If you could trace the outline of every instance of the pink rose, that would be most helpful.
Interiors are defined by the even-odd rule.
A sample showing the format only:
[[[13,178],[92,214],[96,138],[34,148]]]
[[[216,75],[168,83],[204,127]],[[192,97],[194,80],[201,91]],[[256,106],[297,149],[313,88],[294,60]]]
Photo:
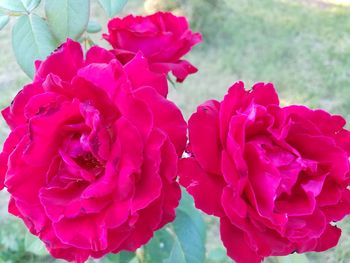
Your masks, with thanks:
[[[158,72],[167,73],[171,71],[180,83],[190,74],[197,72],[197,69],[187,61],[180,59],[190,51],[192,47],[202,41],[201,33],[192,33],[185,17],[177,17],[171,13],[167,12],[158,12],[149,16],[136,16],[130,15],[123,18],[115,18],[109,21],[108,26],[109,34],[104,34],[104,38],[113,46],[114,52],[120,61],[125,63],[131,59],[140,50],[149,61],[153,71]]]
[[[345,121],[341,116],[333,116],[322,110],[312,110],[304,106],[293,105],[286,107],[279,106],[279,100],[273,85],[260,83],[256,84],[251,91],[246,91],[241,81],[232,86],[222,102],[212,100],[200,105],[189,121],[189,157],[180,161],[180,182],[195,199],[196,206],[205,212],[221,218],[221,237],[230,257],[238,263],[250,263],[261,262],[264,257],[287,255],[294,252],[323,251],[336,245],[342,231],[330,222],[339,221],[350,212],[349,171],[350,141],[350,132],[344,129]]]
[[[134,251],[149,240],[155,231],[174,219],[181,193],[176,179],[178,159],[182,154],[186,141],[186,124],[179,109],[172,103],[159,94],[157,90],[162,92],[166,83],[165,75],[158,75],[149,71],[147,61],[138,53],[128,64],[122,66],[111,53],[99,47],[93,47],[87,53],[85,60],[79,43],[69,40],[44,61],[37,64],[37,71],[34,82],[24,87],[16,97],[11,106],[3,110],[3,115],[12,131],[7,139],[0,157],[0,178],[4,177],[6,187],[11,196],[9,211],[22,219],[33,234],[38,236],[46,245],[52,256],[70,261],[83,262],[90,256],[98,258],[110,252],[117,253],[122,250]]]

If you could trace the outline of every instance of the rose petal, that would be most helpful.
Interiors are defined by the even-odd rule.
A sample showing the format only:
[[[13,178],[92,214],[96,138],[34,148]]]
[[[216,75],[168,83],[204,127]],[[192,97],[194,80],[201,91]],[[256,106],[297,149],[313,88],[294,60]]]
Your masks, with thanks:
[[[182,156],[185,146],[187,138],[186,137],[186,133],[187,125],[183,117],[181,112],[171,101],[167,100],[156,92],[154,89],[145,87],[135,90],[134,95],[139,99],[143,101],[149,108],[153,114],[154,126],[159,128],[167,134],[174,145],[178,154],[178,156]]]
[[[76,74],[79,68],[81,68],[83,64],[83,52],[81,47],[79,43],[69,39],[61,46],[44,61],[40,65],[35,75],[35,81],[45,80],[48,74],[54,74],[58,76],[65,81],[70,81]]]
[[[259,263],[263,261],[263,257],[258,255],[257,252],[248,246],[244,232],[233,225],[232,225],[228,219],[224,217],[220,219],[220,228],[221,238],[225,247],[226,247],[228,255],[237,262],[244,262]]]
[[[220,174],[221,170],[220,166],[221,160],[220,155],[221,147],[219,139],[219,132],[218,127],[219,121],[218,117],[219,111],[219,103],[216,101],[209,101],[198,107],[197,112],[193,114],[189,120],[189,137],[191,144],[191,148],[194,155],[200,164],[203,169],[209,173]],[[207,132],[202,132],[205,130]]]
[[[211,215],[220,216],[224,215],[223,209],[221,205],[221,197],[224,185],[223,180],[217,175],[205,173],[201,168],[194,158],[187,158],[181,160],[179,164],[180,184],[185,187],[188,192],[194,197],[196,207],[202,210],[206,213]],[[211,194],[207,195],[209,191]]]
[[[159,74],[154,72],[160,72],[158,71],[152,72],[149,67],[147,60],[142,54],[141,52],[138,52],[132,60],[126,64],[124,68],[131,82],[134,89],[136,89],[145,86],[149,86],[155,88],[162,96],[167,97],[168,91],[168,85],[167,80],[165,74]]]

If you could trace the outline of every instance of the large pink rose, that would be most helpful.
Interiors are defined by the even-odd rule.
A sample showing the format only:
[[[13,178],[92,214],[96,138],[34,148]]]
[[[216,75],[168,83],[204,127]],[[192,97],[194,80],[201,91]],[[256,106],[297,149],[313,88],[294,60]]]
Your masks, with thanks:
[[[283,107],[279,106],[279,100],[272,84],[257,83],[250,91],[246,91],[241,81],[232,86],[222,102],[212,100],[200,105],[189,121],[189,158],[183,159],[180,164],[180,182],[194,198],[197,207],[209,214],[220,217],[221,237],[230,257],[240,263],[250,263],[261,262],[264,257],[287,255],[294,252],[323,251],[336,245],[341,232],[332,222],[339,221],[350,212],[349,171],[350,141],[350,132],[344,129],[345,121],[341,116],[333,116],[322,110],[312,110],[304,106],[294,106]]]
[[[182,154],[186,141],[186,124],[179,109],[157,92],[166,81],[165,77],[150,72],[145,58],[138,54],[124,67],[107,51],[98,47],[91,48],[87,53],[85,61],[79,42],[68,41],[44,61],[37,64],[37,72],[33,83],[24,87],[16,97],[11,106],[2,111],[3,115],[12,131],[5,143],[3,151],[0,156],[0,177],[4,177],[6,187],[11,196],[9,211],[22,219],[33,234],[38,236],[46,245],[52,256],[70,261],[83,262],[90,256],[98,258],[110,252],[117,253],[122,250],[134,251],[149,240],[155,231],[174,219],[181,193],[176,178],[178,159]]]
[[[167,73],[170,71],[177,77],[177,81],[181,82],[190,74],[197,72],[197,69],[187,61],[181,59],[184,55],[190,51],[192,47],[203,40],[200,33],[192,33],[185,17],[177,17],[171,13],[159,12],[149,16],[136,16],[130,15],[123,18],[115,18],[108,22],[108,28],[109,34],[104,34],[104,38],[113,46],[115,53],[120,61],[124,62],[128,61],[140,50],[150,62],[152,70],[158,72]]]

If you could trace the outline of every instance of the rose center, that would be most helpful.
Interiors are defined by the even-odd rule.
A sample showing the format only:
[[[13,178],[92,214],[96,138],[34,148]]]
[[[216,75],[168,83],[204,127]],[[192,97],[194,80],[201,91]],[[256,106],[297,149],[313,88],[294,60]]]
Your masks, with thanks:
[[[79,157],[74,158],[74,161],[81,167],[87,170],[91,170],[103,168],[104,166],[89,152],[84,154],[77,156]]]

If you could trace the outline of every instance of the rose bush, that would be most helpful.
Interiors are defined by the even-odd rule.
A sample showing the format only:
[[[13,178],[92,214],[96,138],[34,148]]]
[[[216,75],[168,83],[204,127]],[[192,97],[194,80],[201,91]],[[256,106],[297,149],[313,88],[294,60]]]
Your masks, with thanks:
[[[180,83],[190,74],[197,72],[197,69],[187,61],[181,59],[184,55],[190,51],[193,46],[201,42],[202,38],[200,33],[192,33],[185,17],[177,17],[171,13],[167,12],[158,12],[149,16],[136,16],[130,15],[123,18],[115,18],[108,22],[108,34],[104,34],[104,38],[111,44],[118,59],[124,64],[134,57],[137,52],[141,51],[149,61],[152,70],[156,72],[167,73],[171,71]]]
[[[149,240],[155,231],[174,219],[181,193],[176,178],[178,158],[182,155],[186,141],[186,124],[179,109],[161,95],[167,90],[167,81],[165,75],[153,73],[149,70],[147,61],[139,52],[124,66],[117,61],[112,53],[96,46],[91,48],[84,59],[80,43],[69,40],[45,60],[36,64],[37,69],[33,83],[24,87],[9,106],[2,113],[11,130],[0,156],[0,185],[5,185],[11,196],[9,212],[21,218],[33,234],[38,236],[45,244],[52,256],[70,261],[83,262],[90,256],[98,258],[110,252],[116,253],[122,250],[134,251]]]
[[[197,207],[209,214],[220,217],[221,237],[230,257],[240,263],[261,262],[264,257],[286,255],[294,252],[321,251],[331,248],[337,244],[341,231],[332,223],[340,220],[350,212],[349,176],[350,132],[344,129],[345,121],[342,117],[332,115],[322,110],[312,110],[304,106],[295,106],[281,107],[275,90],[272,84],[257,83],[250,91],[246,91],[241,81],[232,86],[222,102],[211,100],[201,105],[189,120],[189,141],[188,152],[190,156],[180,161],[180,182],[194,198]]]

